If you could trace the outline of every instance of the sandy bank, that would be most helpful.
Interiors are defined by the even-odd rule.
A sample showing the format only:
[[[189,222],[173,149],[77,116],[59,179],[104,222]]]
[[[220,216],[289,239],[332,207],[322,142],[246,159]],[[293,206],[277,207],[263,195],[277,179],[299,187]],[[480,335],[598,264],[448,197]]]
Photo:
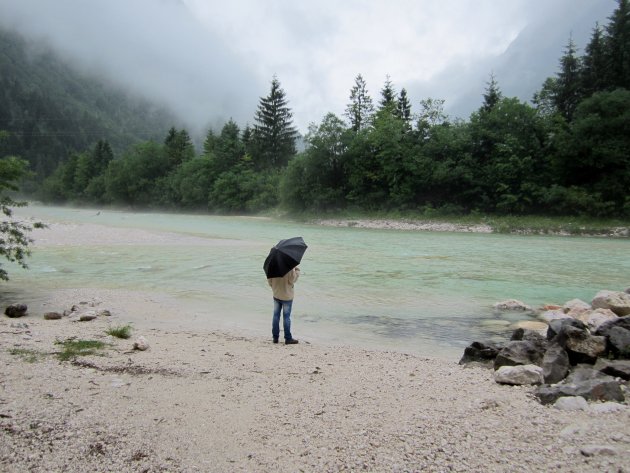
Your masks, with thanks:
[[[628,471],[630,467],[630,409],[615,414],[565,412],[541,405],[531,398],[532,388],[499,386],[492,381],[491,372],[480,368],[463,368],[455,363],[401,354],[304,343],[294,346],[274,345],[268,339],[211,331],[176,330],[134,324],[134,336],[143,335],[151,345],[147,352],[132,351],[132,341],[106,336],[106,328],[128,323],[130,315],[123,309],[155,311],[165,302],[135,299],[132,293],[101,292],[98,296],[77,290],[70,301],[68,292],[52,294],[48,302],[21,319],[0,318],[0,471],[226,471],[288,472],[299,471]],[[70,338],[105,341],[109,345],[100,356],[84,356],[61,362],[54,354],[62,348],[54,342]],[[114,315],[83,323],[72,317],[43,321],[42,311],[61,310],[81,301],[84,309],[109,307]],[[587,457],[579,451],[586,446],[606,446],[606,452]]]

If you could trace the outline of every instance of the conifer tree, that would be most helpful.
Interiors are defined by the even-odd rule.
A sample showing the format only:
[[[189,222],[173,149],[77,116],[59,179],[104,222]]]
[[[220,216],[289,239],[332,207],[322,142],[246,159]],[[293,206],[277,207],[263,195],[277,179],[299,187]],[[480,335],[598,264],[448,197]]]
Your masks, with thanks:
[[[402,120],[406,123],[408,128],[411,129],[411,124],[410,126],[411,118],[411,105],[408,98],[406,89],[402,88],[397,101],[396,116]]]
[[[355,80],[355,84],[351,90],[350,98],[350,102],[347,106],[345,114],[349,119],[352,130],[357,132],[369,126],[374,112],[374,108],[372,100],[368,93],[366,83],[361,74],[358,74]]]
[[[581,87],[581,62],[578,56],[575,44],[570,37],[564,54],[560,61],[560,70],[557,76],[556,87],[553,95],[556,108],[567,121],[571,121],[578,104],[583,97]]]
[[[611,17],[606,29],[606,46],[608,58],[608,66],[610,74],[611,88],[623,87],[630,90],[630,4],[629,0],[618,0],[618,6]]]
[[[602,30],[598,24],[596,24],[589,42],[585,49],[585,54],[582,60],[581,81],[581,85],[584,97],[587,98],[597,91],[604,91],[607,87],[607,77],[608,73],[606,64],[607,60],[606,54],[605,43]]]
[[[381,89],[381,99],[379,103],[379,110],[389,110],[393,113],[396,109],[397,105],[396,97],[396,93],[393,85],[388,74],[387,74],[385,83],[383,89]]]
[[[255,124],[253,130],[255,161],[259,168],[263,169],[284,167],[296,152],[296,140],[297,132],[292,123],[292,114],[284,91],[281,87],[279,80],[274,76],[271,83],[271,89],[269,95],[261,98],[255,116]]]
[[[481,109],[486,112],[490,112],[501,99],[503,97],[493,72],[490,75],[490,80],[487,84],[485,92],[483,95],[484,100]]]

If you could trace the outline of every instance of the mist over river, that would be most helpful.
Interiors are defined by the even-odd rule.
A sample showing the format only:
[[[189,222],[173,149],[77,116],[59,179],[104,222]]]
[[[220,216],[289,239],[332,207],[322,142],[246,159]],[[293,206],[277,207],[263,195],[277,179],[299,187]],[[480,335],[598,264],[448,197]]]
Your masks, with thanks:
[[[515,321],[527,320],[530,315],[494,312],[493,303],[513,297],[533,306],[578,298],[589,302],[599,289],[623,290],[630,285],[630,240],[624,239],[429,232],[325,227],[264,218],[148,213],[54,207],[33,205],[16,211],[17,216],[32,216],[46,222],[65,224],[69,235],[67,244],[47,244],[45,231],[39,231],[27,271],[7,264],[11,281],[4,284],[3,299],[54,290],[77,287],[149,292],[171,296],[177,300],[179,309],[171,316],[210,329],[226,328],[270,337],[272,298],[261,266],[270,248],[280,239],[301,235],[309,246],[301,265],[302,275],[297,284],[293,313],[293,334],[300,339],[408,352],[457,360],[470,341],[506,337]],[[124,238],[97,238],[77,245],[71,237],[86,225],[98,226],[114,237],[119,231]]]

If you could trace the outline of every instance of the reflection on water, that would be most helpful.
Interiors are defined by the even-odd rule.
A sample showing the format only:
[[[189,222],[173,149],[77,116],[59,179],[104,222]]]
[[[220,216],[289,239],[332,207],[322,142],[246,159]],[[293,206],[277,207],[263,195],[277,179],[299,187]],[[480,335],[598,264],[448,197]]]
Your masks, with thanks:
[[[302,276],[297,286],[294,310],[295,333],[327,340],[457,358],[470,341],[508,335],[512,323],[529,316],[521,314],[495,314],[491,304],[507,298],[518,298],[529,304],[562,303],[574,297],[589,301],[598,289],[625,289],[630,271],[630,241],[624,240],[367,230],[352,228],[329,228],[263,219],[101,211],[96,221],[94,211],[56,208],[31,207],[23,211],[45,220],[100,224],[118,228],[136,228],[199,237],[199,244],[158,241],[127,245],[44,247],[35,248],[28,272],[11,269],[13,283],[44,288],[99,287],[155,291],[180,297],[183,307],[190,307],[206,318],[209,327],[227,319],[236,326],[259,327],[265,334],[270,324],[271,298],[261,266],[270,247],[280,239],[302,235],[309,246],[302,264]]]

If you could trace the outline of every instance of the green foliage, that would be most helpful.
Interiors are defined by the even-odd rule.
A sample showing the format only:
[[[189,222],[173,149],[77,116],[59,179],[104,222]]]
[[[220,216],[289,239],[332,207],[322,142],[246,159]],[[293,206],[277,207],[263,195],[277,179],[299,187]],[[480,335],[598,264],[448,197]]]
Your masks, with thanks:
[[[131,325],[128,324],[126,325],[111,327],[106,331],[107,334],[116,338],[124,339],[128,339],[131,337],[131,333],[132,329]]]
[[[20,348],[14,348],[9,350],[9,353],[12,355],[17,356],[27,363],[34,363],[39,361],[44,358],[45,354],[35,350]]]
[[[3,217],[0,223],[0,256],[11,262],[16,263],[23,268],[27,268],[26,259],[31,253],[29,247],[33,240],[27,236],[34,228],[43,228],[44,224],[37,222],[32,225],[13,218],[13,207],[23,207],[27,203],[15,201],[5,193],[9,191],[18,191],[16,182],[27,173],[28,163],[24,160],[11,156],[0,159],[0,211]],[[8,272],[0,266],[0,280],[8,280]]]
[[[99,355],[103,349],[107,348],[107,344],[103,342],[95,340],[85,340],[72,338],[61,341],[56,341],[55,344],[61,346],[61,351],[57,353],[57,356],[60,361],[67,361],[75,358],[79,356]]]
[[[355,85],[352,87],[350,95],[350,102],[347,106],[345,114],[349,120],[352,131],[359,132],[370,126],[371,120],[374,112],[374,108],[372,100],[368,92],[366,83],[361,74],[358,74],[355,79]]]

